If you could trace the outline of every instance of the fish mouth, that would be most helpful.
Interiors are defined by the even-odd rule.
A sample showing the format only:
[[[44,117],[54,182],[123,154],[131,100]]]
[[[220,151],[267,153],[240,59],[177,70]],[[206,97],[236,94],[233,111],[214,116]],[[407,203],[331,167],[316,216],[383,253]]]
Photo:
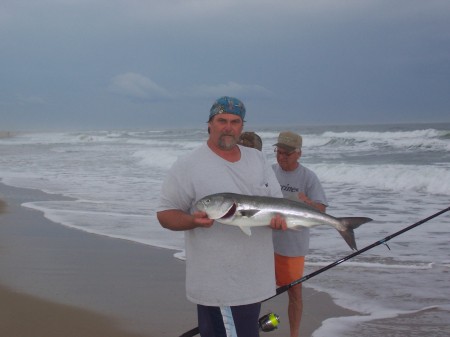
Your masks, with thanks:
[[[232,217],[235,213],[237,209],[237,207],[236,203],[233,203],[233,204],[227,212],[228,213],[226,213],[219,219],[224,219]]]

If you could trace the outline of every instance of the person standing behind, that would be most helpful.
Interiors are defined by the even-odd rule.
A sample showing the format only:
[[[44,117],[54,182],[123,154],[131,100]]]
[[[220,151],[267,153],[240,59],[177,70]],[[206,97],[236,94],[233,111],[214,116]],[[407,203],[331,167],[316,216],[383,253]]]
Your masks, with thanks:
[[[262,141],[260,137],[257,133],[250,131],[246,131],[248,132],[243,132],[240,136],[238,142],[239,145],[242,145],[247,147],[254,148],[260,151],[262,151]]]
[[[185,157],[179,158],[169,171],[163,183],[157,217],[162,227],[176,231],[184,231],[186,258],[186,297],[192,302],[197,304],[198,325],[201,337],[223,337],[227,336],[250,337],[259,337],[258,320],[262,301],[275,294],[275,271],[273,255],[272,229],[286,229],[286,221],[280,216],[274,217],[269,225],[253,229],[251,236],[244,235],[238,227],[221,224],[208,218],[206,213],[195,210],[195,204],[199,199],[214,193],[228,192],[259,196],[283,197],[278,182],[272,169],[262,152],[236,144],[242,131],[246,112],[244,104],[236,98],[224,96],[215,101],[210,110],[208,125],[209,137],[207,142]]]
[[[299,134],[288,131],[279,133],[278,142],[274,144],[277,162],[272,167],[279,182],[284,197],[290,199],[299,200],[320,211],[325,212],[327,205],[327,200],[320,182],[314,172],[307,168],[301,165],[299,161],[302,154],[302,138]],[[298,230],[274,231],[273,236],[275,255],[276,281],[278,286],[283,286],[291,283],[296,280],[301,278],[303,274],[305,257],[309,248],[309,228],[302,227]],[[290,337],[298,337],[303,308],[302,295],[302,285],[301,283],[288,290],[288,312],[290,327]]]

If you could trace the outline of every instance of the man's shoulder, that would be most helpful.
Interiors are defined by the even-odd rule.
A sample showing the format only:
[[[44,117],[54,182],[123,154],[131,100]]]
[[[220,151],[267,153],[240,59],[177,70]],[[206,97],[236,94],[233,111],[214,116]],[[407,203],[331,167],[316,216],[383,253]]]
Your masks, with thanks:
[[[313,170],[307,167],[302,165],[303,164],[299,164],[299,166],[297,168],[298,172],[301,172],[308,175],[316,176],[316,175]]]
[[[178,159],[183,160],[189,160],[196,157],[197,156],[204,154],[208,152],[208,148],[206,144],[201,144],[201,145],[189,151],[184,153],[178,157]]]
[[[239,146],[239,148],[241,152],[241,159],[244,158],[247,160],[254,161],[258,161],[262,164],[266,164],[267,163],[267,159],[264,153],[263,152],[256,149],[243,146]]]
[[[242,154],[243,153],[245,155],[249,155],[261,157],[264,156],[263,152],[258,150],[254,148],[248,147],[241,145],[238,144],[237,146],[238,146]]]
[[[203,146],[200,146],[192,150],[187,153],[184,153],[176,157],[176,158],[170,168],[171,173],[172,172],[176,172],[180,170],[185,170],[189,167],[195,166],[195,164],[200,162],[203,163],[205,162],[204,158],[202,158],[205,154],[206,152]]]

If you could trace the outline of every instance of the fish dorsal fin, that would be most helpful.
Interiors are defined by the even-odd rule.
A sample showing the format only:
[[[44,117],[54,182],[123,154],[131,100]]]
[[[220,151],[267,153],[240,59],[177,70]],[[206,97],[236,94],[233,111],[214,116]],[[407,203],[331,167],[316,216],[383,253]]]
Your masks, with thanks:
[[[246,235],[251,236],[251,228],[248,226],[239,226],[239,227]]]
[[[243,209],[245,210],[240,210],[241,215],[244,217],[245,217],[249,218],[253,216],[259,212],[261,211],[258,209]]]

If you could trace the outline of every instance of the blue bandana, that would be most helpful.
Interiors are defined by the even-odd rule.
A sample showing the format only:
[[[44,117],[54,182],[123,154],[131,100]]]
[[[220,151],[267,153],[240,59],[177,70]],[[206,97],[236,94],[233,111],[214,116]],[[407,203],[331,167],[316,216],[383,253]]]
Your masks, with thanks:
[[[238,99],[233,97],[223,96],[215,101],[210,110],[209,120],[210,119],[217,114],[224,113],[234,114],[240,116],[243,121],[244,121],[246,110],[244,104]]]

